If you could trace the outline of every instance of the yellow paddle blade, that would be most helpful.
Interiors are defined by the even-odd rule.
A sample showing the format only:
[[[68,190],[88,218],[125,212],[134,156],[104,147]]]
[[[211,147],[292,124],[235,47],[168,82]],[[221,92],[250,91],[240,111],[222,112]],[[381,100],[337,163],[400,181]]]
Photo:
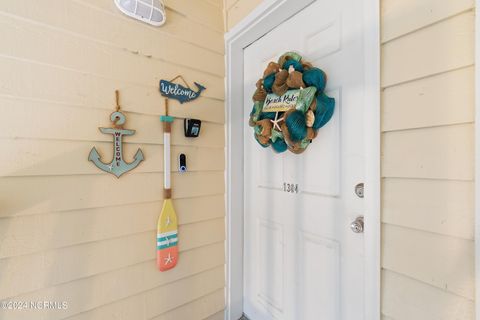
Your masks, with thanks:
[[[177,221],[177,217],[174,209],[173,204],[171,199],[165,199],[163,205],[162,209],[158,222],[158,226],[157,228],[159,232],[167,232],[171,231],[179,229],[178,228]]]

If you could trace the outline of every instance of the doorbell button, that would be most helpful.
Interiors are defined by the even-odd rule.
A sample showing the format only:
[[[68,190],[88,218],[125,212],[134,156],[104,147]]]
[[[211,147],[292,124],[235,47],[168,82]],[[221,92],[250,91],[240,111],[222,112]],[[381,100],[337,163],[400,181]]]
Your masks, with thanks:
[[[179,172],[185,172],[187,171],[186,156],[186,155],[182,153],[182,154],[179,155]]]

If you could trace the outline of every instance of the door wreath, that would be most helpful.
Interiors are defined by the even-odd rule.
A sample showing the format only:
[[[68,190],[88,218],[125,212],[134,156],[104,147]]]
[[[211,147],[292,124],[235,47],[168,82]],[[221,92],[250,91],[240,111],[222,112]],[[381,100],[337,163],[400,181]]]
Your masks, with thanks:
[[[281,56],[277,62],[270,62],[264,72],[262,78],[257,81],[256,90],[253,96],[254,105],[250,115],[249,124],[254,130],[254,136],[258,143],[265,148],[270,146],[279,153],[289,150],[294,153],[298,154],[303,152],[317,135],[319,129],[325,125],[332,117],[335,105],[335,99],[327,96],[324,92],[327,79],[325,72],[302,59],[298,53],[288,52]]]

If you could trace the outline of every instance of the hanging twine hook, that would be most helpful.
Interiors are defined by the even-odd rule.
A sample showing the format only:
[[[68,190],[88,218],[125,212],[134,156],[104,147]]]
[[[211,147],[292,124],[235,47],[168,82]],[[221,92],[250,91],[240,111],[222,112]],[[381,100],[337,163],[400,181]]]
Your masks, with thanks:
[[[184,84],[185,84],[188,89],[192,89],[191,88],[187,82],[182,75],[178,75],[171,80],[169,81],[172,82],[178,79],[182,80]]]
[[[117,112],[120,111],[119,96],[119,90],[115,90],[116,106],[116,110]]]
[[[116,106],[116,112],[112,113],[110,118],[116,127],[120,127],[125,123],[126,119],[124,115],[120,112],[119,95],[119,90],[115,90]]]

